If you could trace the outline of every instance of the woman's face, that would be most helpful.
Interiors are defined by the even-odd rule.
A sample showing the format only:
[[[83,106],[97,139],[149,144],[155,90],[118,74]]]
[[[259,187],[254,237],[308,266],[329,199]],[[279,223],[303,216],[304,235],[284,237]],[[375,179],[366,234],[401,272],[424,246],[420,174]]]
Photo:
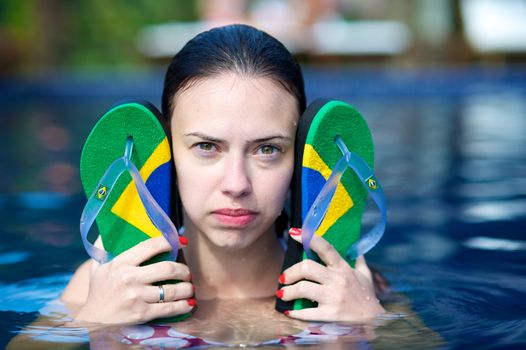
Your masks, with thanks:
[[[183,205],[184,221],[186,229],[201,235],[217,246],[235,250],[248,247],[265,233],[273,232],[274,221],[282,210],[293,171],[293,154],[295,133],[299,114],[296,101],[292,95],[268,78],[260,77],[243,77],[233,73],[225,73],[213,77],[202,79],[176,96],[172,119],[173,150],[179,191]]]

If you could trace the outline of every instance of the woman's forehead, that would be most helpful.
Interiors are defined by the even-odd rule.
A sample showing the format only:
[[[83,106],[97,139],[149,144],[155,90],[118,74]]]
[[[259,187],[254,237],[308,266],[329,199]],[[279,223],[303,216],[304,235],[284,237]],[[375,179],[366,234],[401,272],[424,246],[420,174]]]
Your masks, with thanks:
[[[293,95],[269,78],[263,77],[247,77],[229,73],[199,80],[183,91],[176,95],[172,118],[172,125],[178,124],[178,128],[193,126],[198,126],[211,128],[225,126],[231,127],[236,126],[242,127],[251,124],[259,127],[284,128],[289,129],[291,123],[295,129],[299,115],[296,99]]]

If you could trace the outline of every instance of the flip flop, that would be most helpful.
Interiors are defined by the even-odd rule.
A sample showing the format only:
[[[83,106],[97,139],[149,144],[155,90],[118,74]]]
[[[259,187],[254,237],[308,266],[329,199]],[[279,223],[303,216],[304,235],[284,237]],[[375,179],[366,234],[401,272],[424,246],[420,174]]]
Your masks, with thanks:
[[[163,235],[172,247],[172,252],[161,254],[144,263],[146,264],[164,260],[176,260],[178,249],[178,232],[170,219],[171,209],[172,180],[173,166],[170,145],[160,112],[148,102],[131,101],[116,105],[103,115],[91,131],[82,150],[80,166],[81,181],[88,200],[81,216],[80,225],[81,237],[87,253],[99,263],[105,263],[126,250],[147,239]],[[104,249],[96,247],[90,229],[95,220]],[[178,320],[188,316],[182,314],[169,320]],[[177,281],[164,281],[160,284],[173,283]]]
[[[326,239],[352,267],[356,258],[373,248],[382,236],[386,225],[386,206],[383,192],[372,170],[374,163],[374,148],[372,138],[367,124],[359,112],[347,103],[331,100],[316,100],[309,106],[300,119],[295,148],[296,160],[292,185],[291,227],[302,227],[302,245],[290,238],[282,271],[300,261],[307,258],[318,259],[316,255],[309,250],[309,243],[314,233]],[[368,194],[372,197],[382,215],[379,221],[367,234],[360,235],[362,216]],[[280,311],[301,309],[315,306],[312,302],[303,299],[287,302],[277,299],[276,309]],[[354,171],[346,172],[349,168]]]

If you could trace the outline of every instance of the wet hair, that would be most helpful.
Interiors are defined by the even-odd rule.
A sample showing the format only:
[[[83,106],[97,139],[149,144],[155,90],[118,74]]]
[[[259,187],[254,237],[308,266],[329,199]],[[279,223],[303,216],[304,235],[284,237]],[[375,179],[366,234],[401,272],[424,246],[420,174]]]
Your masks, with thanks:
[[[280,85],[296,99],[300,115],[306,109],[306,101],[302,71],[297,61],[281,42],[266,33],[251,26],[237,24],[215,28],[204,32],[191,39],[173,58],[166,72],[162,97],[162,111],[165,118],[170,121],[173,110],[174,97],[179,92],[191,86],[201,79],[229,72],[248,77],[265,77]]]

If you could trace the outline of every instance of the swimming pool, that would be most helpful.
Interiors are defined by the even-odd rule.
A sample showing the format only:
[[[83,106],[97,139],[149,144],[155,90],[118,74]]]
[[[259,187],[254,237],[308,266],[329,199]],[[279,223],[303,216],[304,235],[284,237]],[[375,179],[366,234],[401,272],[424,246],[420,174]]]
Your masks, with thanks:
[[[375,337],[353,344],[361,348],[481,348],[485,349],[518,348],[526,346],[526,139],[526,68],[478,68],[460,67],[417,71],[306,67],[307,96],[343,99],[357,107],[368,121],[375,141],[377,174],[383,185],[389,204],[388,229],[382,241],[368,256],[368,261],[386,275],[396,296],[385,302],[394,309],[401,305],[412,310],[428,329],[395,326],[402,321],[387,322],[375,329]],[[158,104],[163,74],[154,72],[146,74],[71,76],[52,76],[36,80],[1,81],[0,176],[0,346],[5,346],[10,339],[37,318],[39,310],[58,296],[74,270],[86,257],[78,234],[78,220],[84,201],[78,178],[79,154],[84,140],[94,122],[110,106],[123,98],[143,98]],[[80,348],[89,347],[89,336],[81,329],[48,332],[48,340],[61,341]],[[365,223],[374,220],[374,211],[364,217]],[[173,342],[164,346],[181,346],[182,342]],[[411,313],[405,320],[417,319]],[[28,349],[36,344],[28,340]],[[431,339],[429,329],[437,336]]]

